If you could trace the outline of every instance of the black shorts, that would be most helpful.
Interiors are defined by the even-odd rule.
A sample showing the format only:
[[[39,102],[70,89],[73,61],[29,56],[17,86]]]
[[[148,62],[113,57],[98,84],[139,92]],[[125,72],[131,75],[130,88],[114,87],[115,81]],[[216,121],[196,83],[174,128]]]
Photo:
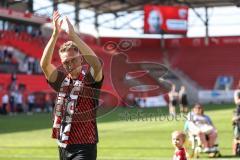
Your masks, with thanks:
[[[176,107],[178,102],[176,101],[178,100],[173,100],[170,102],[173,107]]]
[[[186,96],[183,96],[180,101],[180,104],[184,106],[187,106],[188,105],[188,101]]]
[[[69,145],[65,148],[63,148],[59,147],[59,159],[62,160],[96,160],[97,156],[97,145],[95,144],[72,144],[74,145]]]

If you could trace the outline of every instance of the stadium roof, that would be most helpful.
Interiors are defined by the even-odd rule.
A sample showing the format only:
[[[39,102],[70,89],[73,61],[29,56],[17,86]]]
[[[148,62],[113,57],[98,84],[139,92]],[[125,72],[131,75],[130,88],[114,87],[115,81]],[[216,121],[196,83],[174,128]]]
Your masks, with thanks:
[[[148,4],[163,5],[176,6],[183,5],[187,6],[192,9],[199,19],[203,22],[206,27],[206,37],[208,37],[208,24],[209,26],[208,19],[209,19],[208,14],[208,9],[206,8],[218,7],[235,6],[240,7],[240,0],[51,0],[53,3],[49,6],[44,6],[33,11],[37,12],[40,10],[44,10],[52,6],[54,10],[58,9],[58,4],[68,4],[76,8],[75,9],[67,12],[63,12],[64,15],[70,14],[74,12],[75,17],[74,19],[76,27],[79,27],[81,22],[83,22],[86,20],[93,19],[94,21],[93,23],[98,32],[99,27],[104,27],[114,29],[131,29],[139,33],[142,33],[142,26],[131,25],[132,22],[138,19],[143,17],[143,13],[135,14],[134,15],[134,11],[143,11],[144,6]],[[105,19],[104,21],[99,21],[98,16],[103,14],[110,13],[114,15],[113,17]],[[82,14],[80,19],[79,12],[84,9],[90,10],[96,13],[93,15],[84,15]],[[201,8],[205,6],[205,15],[200,15],[196,8]],[[120,24],[114,23],[120,18],[124,19],[126,17],[124,23]],[[126,16],[133,14],[131,18]]]
[[[67,3],[75,6],[78,5],[80,10],[81,9],[88,9],[93,10],[99,14],[106,13],[116,13],[122,11],[126,11],[130,12],[133,11],[142,10],[144,5],[148,4],[169,5],[186,5],[190,7],[190,8],[209,7],[230,6],[240,6],[240,0],[96,0],[67,0],[58,0],[58,3]]]

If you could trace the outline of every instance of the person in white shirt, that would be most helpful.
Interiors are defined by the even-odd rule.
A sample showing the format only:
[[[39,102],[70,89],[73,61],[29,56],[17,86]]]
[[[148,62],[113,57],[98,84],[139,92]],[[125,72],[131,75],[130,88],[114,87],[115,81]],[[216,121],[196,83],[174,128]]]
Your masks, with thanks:
[[[31,114],[33,109],[34,109],[35,99],[35,97],[33,93],[30,93],[27,98],[28,102],[28,113]]]
[[[2,98],[2,112],[3,114],[7,114],[7,109],[6,109],[9,102],[9,97],[7,93],[5,93]]]
[[[23,100],[22,93],[18,91],[16,95],[16,104],[17,104],[16,108],[17,112],[23,112]]]
[[[215,146],[216,141],[217,137],[217,130],[213,124],[210,117],[204,114],[204,110],[202,105],[197,103],[194,107],[192,112],[189,113],[187,119],[188,117],[187,124],[187,129],[190,135],[195,135],[199,137],[201,144],[203,148],[203,152],[207,152],[207,153],[211,152],[215,152],[217,149]]]

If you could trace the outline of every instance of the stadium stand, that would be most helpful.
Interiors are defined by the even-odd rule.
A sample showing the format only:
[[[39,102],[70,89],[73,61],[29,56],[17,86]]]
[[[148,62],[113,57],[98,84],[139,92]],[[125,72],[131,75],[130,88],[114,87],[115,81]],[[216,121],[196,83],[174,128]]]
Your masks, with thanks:
[[[13,31],[1,31],[1,35],[0,44],[5,45],[11,46],[21,51],[27,55],[35,58],[39,60],[41,56],[43,49],[44,44],[46,43],[47,37],[32,37],[29,33],[23,32],[17,33]],[[152,47],[150,51],[147,46],[144,45],[140,47],[135,46],[127,51],[122,52],[127,54],[129,62],[136,62],[145,61],[161,63],[163,58],[163,57],[158,46],[156,42],[157,47]],[[110,91],[110,92],[114,92],[111,79],[110,80],[111,75],[110,70],[110,63],[112,55],[108,53],[100,46],[96,44],[96,40],[91,36],[83,34],[83,38],[91,47],[102,60],[104,64],[105,79],[103,89]],[[26,88],[29,92],[33,92],[37,91],[44,90],[48,91],[49,89],[48,85],[46,84],[43,76],[34,76],[18,75],[18,83],[28,84],[27,88]],[[58,49],[63,42],[67,40],[63,34],[62,37],[58,40],[53,59],[54,64],[59,64]],[[139,84],[154,84],[159,83],[157,78],[153,76],[148,76],[141,80],[144,82],[136,82]],[[11,74],[1,74],[1,77],[5,77],[1,81],[3,88],[7,87],[9,81],[5,80],[11,76]],[[115,84],[118,88],[122,88],[129,89],[124,86],[120,87],[122,83]],[[125,68],[118,68],[119,70]],[[137,84],[133,84],[129,85],[129,86]],[[125,71],[129,69],[126,68]],[[34,79],[34,81],[31,80]],[[151,44],[153,43],[148,43]],[[117,81],[120,82],[122,81]],[[129,91],[124,91],[127,92]]]
[[[223,75],[227,73],[227,74],[232,76],[234,80],[234,86],[236,86],[237,81],[240,75],[236,68],[240,66],[238,59],[240,58],[238,52],[240,46],[233,45],[224,45],[220,46],[216,46],[196,47],[183,47],[175,49],[169,49],[170,62],[173,68],[177,68],[181,70],[186,74],[193,80],[195,81],[201,86],[206,89],[213,89],[216,80],[219,75]]]
[[[168,61],[172,69],[179,69],[200,85],[203,89],[213,89],[218,76],[228,73],[228,75],[233,77],[233,86],[235,86],[239,75],[236,69],[239,65],[238,61],[239,57],[238,52],[240,46],[234,45],[227,45],[193,46],[189,45],[185,42],[181,47],[177,47],[167,46]],[[8,45],[16,48],[30,56],[32,56],[39,59],[42,53],[44,44],[46,43],[47,37],[32,37],[30,34],[22,32],[18,33],[11,31],[1,31],[0,45]],[[130,39],[133,45],[131,49],[124,51],[119,50],[118,52],[125,53],[128,57],[129,62],[136,62],[145,61],[163,63],[165,57],[162,50],[160,48],[160,41],[152,39],[148,40],[140,39]],[[100,38],[101,45],[98,45],[95,38],[87,35],[83,35],[86,41],[102,60],[104,64],[105,77],[106,77],[103,88],[108,90],[114,92],[110,78],[111,77],[110,68],[110,63],[112,55],[111,53],[107,53],[102,46],[105,42],[112,41],[118,43],[123,40],[119,38]],[[58,49],[57,49],[66,39],[63,35],[57,43],[57,47],[55,51],[53,60],[55,64],[59,64]],[[158,81],[156,77],[150,76],[143,81],[152,84]],[[43,77],[39,76],[40,78],[36,78],[36,82],[41,81]],[[35,91],[36,89],[30,85],[28,89]],[[45,90],[49,89],[47,85],[43,85]]]

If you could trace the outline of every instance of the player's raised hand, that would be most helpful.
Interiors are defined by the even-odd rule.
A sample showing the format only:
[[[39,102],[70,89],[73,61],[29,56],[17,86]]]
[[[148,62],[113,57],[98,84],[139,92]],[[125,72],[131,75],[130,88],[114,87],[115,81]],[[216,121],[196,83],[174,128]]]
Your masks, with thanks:
[[[68,30],[66,31],[70,37],[72,37],[76,34],[73,26],[67,17],[66,16],[67,27],[68,25]]]
[[[53,16],[53,21],[52,19],[53,27],[53,34],[59,34],[61,31],[62,22],[64,21],[61,21],[63,20],[59,21],[60,19],[60,15],[58,11],[54,11]]]

